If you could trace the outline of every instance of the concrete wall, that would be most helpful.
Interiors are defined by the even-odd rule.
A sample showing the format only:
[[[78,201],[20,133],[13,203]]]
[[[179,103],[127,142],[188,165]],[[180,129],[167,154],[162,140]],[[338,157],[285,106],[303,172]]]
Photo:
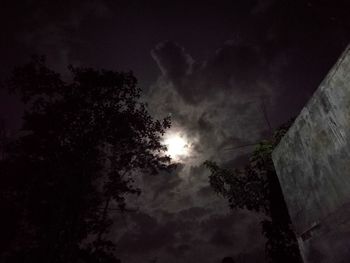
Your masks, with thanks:
[[[275,150],[272,155],[277,172],[288,208],[305,262],[330,262],[334,263],[341,262],[350,262],[350,48],[348,47],[326,77]]]

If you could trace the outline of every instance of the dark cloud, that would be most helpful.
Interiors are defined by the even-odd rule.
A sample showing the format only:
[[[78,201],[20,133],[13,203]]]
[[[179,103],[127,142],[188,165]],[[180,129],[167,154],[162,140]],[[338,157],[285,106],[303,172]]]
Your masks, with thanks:
[[[251,45],[238,41],[228,41],[204,61],[195,61],[185,48],[176,43],[167,41],[159,44],[152,51],[152,55],[159,67],[161,74],[150,90],[147,99],[154,114],[159,117],[172,113],[173,124],[172,131],[184,133],[191,143],[191,156],[181,160],[184,165],[178,172],[165,179],[159,179],[156,184],[147,183],[150,188],[146,192],[159,194],[153,195],[152,203],[144,201],[145,209],[159,220],[157,228],[162,229],[164,224],[174,226],[172,222],[177,222],[176,237],[171,239],[162,248],[158,248],[158,253],[172,262],[167,253],[181,255],[183,262],[193,262],[193,257],[202,262],[214,262],[219,258],[214,255],[237,255],[243,251],[248,254],[260,254],[264,243],[257,215],[240,211],[227,214],[228,208],[226,202],[213,192],[208,183],[209,172],[201,163],[207,159],[215,159],[229,168],[235,165],[243,166],[247,161],[251,148],[241,148],[231,152],[230,147],[245,145],[257,141],[268,128],[261,110],[263,105],[260,97],[275,93],[265,58],[259,49]],[[257,245],[252,246],[245,241],[248,235],[255,236]],[[206,257],[198,256],[206,249]]]
[[[245,211],[236,210],[231,213],[213,215],[208,218],[201,223],[201,230],[204,235],[208,235],[209,241],[215,246],[231,246],[231,250],[236,253],[242,249],[248,249],[249,246],[251,250],[258,249],[261,243],[265,239],[261,236],[257,235],[261,230],[259,224],[260,217],[253,213]],[[246,241],[246,236],[251,236],[252,234],[256,236],[256,244],[252,245],[250,242]]]
[[[176,84],[181,84],[181,79],[187,75],[191,74],[192,69],[192,65],[194,62],[190,55],[186,54],[184,48],[175,43],[169,41],[158,44],[154,50],[150,53],[157,63],[163,75],[172,80],[176,82]]]
[[[199,189],[197,193],[199,197],[204,197],[202,198],[211,197],[214,193],[214,191],[210,185],[206,185],[208,186],[205,186]]]
[[[261,79],[264,74],[263,60],[264,56],[260,54],[258,49],[245,43],[239,43],[239,41],[227,41],[222,48],[219,48],[212,57],[207,60],[200,63],[194,61],[190,54],[187,53],[185,49],[178,44],[169,42],[160,43],[151,53],[160,68],[162,75],[163,81],[170,83],[176,91],[187,103],[196,104],[204,100],[211,99],[226,90],[236,93],[240,92],[247,93],[251,92],[258,93],[262,88],[260,84]]]
[[[162,247],[171,245],[175,240],[175,236],[177,225],[174,221],[169,221],[165,224],[161,224],[154,218],[147,214],[142,213],[138,213],[129,219],[133,220],[131,222],[134,226],[133,231],[128,231],[119,239],[118,243],[118,247],[125,253],[132,253],[141,254],[148,253],[161,248]]]
[[[199,62],[194,61],[184,48],[178,44],[169,42],[161,43],[152,52],[153,56],[160,67],[162,73],[158,80],[153,86],[148,96],[150,107],[156,115],[171,113],[173,117],[174,129],[179,129],[188,135],[193,144],[192,146],[194,159],[186,161],[198,164],[205,160],[214,158],[226,162],[234,159],[244,153],[245,149],[240,149],[233,154],[223,149],[252,143],[262,138],[268,128],[266,121],[262,112],[262,104],[264,99],[265,104],[271,104],[276,96],[278,87],[274,86],[269,75],[264,56],[260,52],[258,48],[238,41],[228,41],[205,61]]]
[[[258,49],[246,43],[241,43],[234,41],[227,41],[222,48],[218,49],[213,57],[206,62],[206,65],[203,69],[203,75],[207,77],[206,80],[210,85],[227,89],[239,89],[243,92],[247,92],[251,89],[256,89],[261,78],[264,74],[264,70],[263,63],[264,57],[262,53],[259,53]]]
[[[181,210],[178,214],[180,218],[187,219],[187,218],[191,219],[196,218],[201,218],[208,214],[208,212],[209,210],[203,207],[193,207],[183,210]]]
[[[226,232],[228,231],[216,230],[210,239],[210,241],[213,245],[218,246],[232,247],[233,245],[233,240],[231,236]]]
[[[181,178],[179,177],[179,173],[180,173],[183,167],[183,165],[179,164],[176,169],[176,170],[170,173],[165,172],[161,174],[156,177],[150,178],[144,183],[148,185],[148,186],[152,188],[153,200],[156,200],[159,196],[163,196],[167,194],[171,194],[181,183]]]
[[[255,23],[260,20],[255,31],[257,35],[247,37],[246,34],[226,41],[210,55],[203,60],[198,60],[183,46],[174,42],[161,42],[152,51],[152,55],[160,69],[161,74],[148,93],[150,108],[156,116],[172,113],[173,121],[173,129],[183,131],[193,143],[192,158],[183,160],[188,168],[183,169],[181,178],[182,182],[179,186],[181,198],[173,196],[181,206],[188,204],[198,207],[206,207],[206,216],[201,209],[198,214],[193,214],[193,219],[197,224],[191,225],[193,230],[185,235],[191,242],[191,255],[195,257],[198,247],[205,248],[207,256],[210,250],[217,254],[234,256],[237,262],[262,262],[264,258],[264,239],[261,234],[259,218],[256,214],[239,211],[228,215],[222,214],[225,209],[215,201],[217,197],[208,184],[208,172],[200,165],[205,159],[217,160],[226,168],[241,167],[247,163],[254,146],[245,147],[271,135],[269,127],[270,122],[273,128],[293,116],[302,106],[310,96],[320,80],[321,66],[316,63],[313,69],[309,69],[310,65],[304,62],[308,59],[312,61],[323,60],[322,67],[325,67],[327,58],[322,57],[321,47],[310,48],[307,52],[296,41],[310,41],[309,36],[304,39],[302,23],[290,20],[287,28],[279,24],[269,24],[269,21],[279,20],[289,12],[288,8],[297,8],[293,5],[285,7],[275,1],[259,1],[251,10]],[[215,257],[204,258],[202,262],[215,262]],[[247,242],[247,236],[254,237],[255,243]],[[187,262],[186,253],[178,253],[184,256],[183,262]],[[191,221],[184,216],[183,220],[187,223]],[[290,32],[284,30],[289,27],[294,29]],[[302,21],[309,19],[302,14]],[[282,13],[270,13],[277,9]],[[261,16],[267,16],[263,21]]]
[[[188,244],[184,243],[186,244],[181,244],[172,248],[171,252],[175,257],[178,256],[182,256],[188,252],[190,252],[190,251],[192,247]]]
[[[217,215],[210,213],[210,209],[194,207],[174,213],[168,214],[163,217],[158,218],[149,214],[139,213],[128,216],[129,230],[123,233],[118,240],[118,249],[121,253],[121,257],[129,262],[139,262],[139,260],[151,259],[156,257],[164,259],[171,263],[180,260],[183,262],[193,262],[194,257],[202,262],[212,262],[220,255],[237,255],[242,251],[253,254],[260,252],[263,239],[255,239],[254,246],[246,239],[246,235],[254,231],[261,231],[257,229],[257,218],[252,220],[253,217],[245,212],[241,212]],[[237,225],[240,220],[244,220],[244,224]],[[212,253],[203,254],[203,250],[207,250]],[[235,240],[241,240],[237,244]]]

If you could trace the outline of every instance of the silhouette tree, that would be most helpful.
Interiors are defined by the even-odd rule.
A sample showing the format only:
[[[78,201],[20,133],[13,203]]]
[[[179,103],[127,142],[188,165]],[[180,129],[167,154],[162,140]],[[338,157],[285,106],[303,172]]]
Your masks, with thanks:
[[[302,262],[294,233],[291,227],[291,222],[278,179],[271,157],[272,152],[293,122],[293,119],[279,128],[274,134],[272,139],[260,142],[254,151],[247,166],[242,169],[227,170],[219,167],[215,162],[207,161],[203,164],[210,170],[211,174],[209,178],[212,188],[219,194],[228,200],[229,206],[233,209],[245,209],[263,213],[271,219],[262,220],[262,231],[267,239],[266,246],[266,253],[270,262],[288,262],[293,263]]]
[[[48,68],[43,57],[33,57],[30,63],[14,69],[12,76],[6,85],[9,90],[18,94],[26,105],[21,135],[6,146],[6,157],[0,161],[1,182],[0,186],[1,196],[0,203],[4,212],[1,221],[2,240],[0,262],[120,262],[113,255],[114,243],[107,237],[112,223],[109,212],[112,206],[122,212],[127,210],[125,200],[126,194],[139,194],[141,190],[134,186],[134,177],[143,174],[156,174],[159,170],[172,168],[169,164],[170,158],[163,153],[166,148],[161,142],[161,137],[170,125],[170,119],[154,120],[149,114],[144,103],[139,102],[141,91],[136,85],[136,78],[130,73],[69,66],[73,81],[68,83],[62,80],[59,74]]]

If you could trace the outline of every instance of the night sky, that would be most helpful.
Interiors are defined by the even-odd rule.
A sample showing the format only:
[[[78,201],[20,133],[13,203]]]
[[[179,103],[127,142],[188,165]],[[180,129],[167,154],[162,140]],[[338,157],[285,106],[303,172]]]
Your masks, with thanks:
[[[206,160],[214,160],[226,167],[239,167],[245,164],[254,146],[237,148],[242,145],[252,144],[271,135],[271,130],[297,115],[350,41],[350,1],[322,0],[303,1],[299,0],[165,1],[28,1],[1,1],[0,12],[0,79],[6,78],[13,66],[27,62],[32,54],[45,54],[50,66],[68,78],[67,64],[126,71],[131,69],[138,79],[138,84],[143,90],[143,98],[148,104],[153,117],[161,118],[171,115],[173,124],[167,135],[170,139],[176,137],[184,139],[186,152],[173,158],[180,163],[174,173],[143,177],[137,182],[144,191],[139,198],[130,200],[129,206],[138,211],[122,216],[116,212],[114,230],[110,234],[116,239],[118,256],[126,263],[147,262],[193,262],[214,263],[226,256],[232,256],[239,262],[264,262],[264,242],[259,223],[261,215],[245,211],[230,211],[226,201],[213,193],[208,182],[209,173],[201,164]],[[15,133],[21,122],[20,117],[23,108],[17,98],[0,91],[0,115],[10,133]],[[265,108],[268,122],[264,115]]]

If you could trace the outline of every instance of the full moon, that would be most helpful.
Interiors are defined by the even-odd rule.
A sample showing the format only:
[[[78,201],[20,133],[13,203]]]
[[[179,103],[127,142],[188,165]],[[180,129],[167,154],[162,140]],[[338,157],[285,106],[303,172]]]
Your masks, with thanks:
[[[182,136],[179,134],[170,134],[165,138],[164,143],[167,147],[167,154],[169,154],[171,158],[175,160],[179,160],[182,157],[189,155],[189,144],[187,140]]]

